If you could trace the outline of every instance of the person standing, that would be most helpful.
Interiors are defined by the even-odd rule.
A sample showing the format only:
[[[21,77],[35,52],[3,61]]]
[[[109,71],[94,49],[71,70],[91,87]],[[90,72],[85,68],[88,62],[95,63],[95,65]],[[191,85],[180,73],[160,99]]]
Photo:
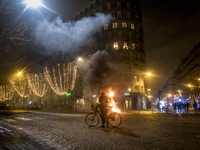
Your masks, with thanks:
[[[159,112],[160,110],[160,101],[157,102],[157,108]]]
[[[190,106],[189,102],[186,102],[187,113],[188,111],[189,113],[189,106]]]
[[[194,112],[198,111],[197,110],[197,103],[194,99],[193,108],[194,106]]]
[[[176,108],[177,106],[175,101],[173,105],[174,107],[174,112],[176,115]]]
[[[105,128],[105,125],[108,111],[107,107],[108,99],[104,92],[101,92],[101,96],[99,98],[100,105],[99,108],[100,106],[100,110],[101,116],[100,114],[102,121],[102,126],[101,127]]]

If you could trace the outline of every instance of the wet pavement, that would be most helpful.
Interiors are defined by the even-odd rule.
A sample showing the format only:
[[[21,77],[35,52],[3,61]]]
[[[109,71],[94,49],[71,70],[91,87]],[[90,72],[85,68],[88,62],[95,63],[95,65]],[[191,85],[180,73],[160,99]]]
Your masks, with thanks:
[[[200,113],[177,114],[169,113],[163,113],[147,111],[133,111],[131,112],[122,112],[123,122],[118,128],[99,128],[100,124],[95,127],[88,127],[85,123],[85,118],[86,114],[75,114],[36,112],[26,112],[4,113],[0,115],[0,149],[19,150],[23,149],[28,150],[40,149],[75,150],[117,150],[177,150],[189,150],[187,149],[196,150],[200,148]]]

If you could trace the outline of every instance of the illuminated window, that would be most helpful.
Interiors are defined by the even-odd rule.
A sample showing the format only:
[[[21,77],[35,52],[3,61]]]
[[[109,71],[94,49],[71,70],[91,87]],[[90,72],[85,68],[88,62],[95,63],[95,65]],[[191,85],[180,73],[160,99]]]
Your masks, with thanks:
[[[105,46],[106,51],[109,47],[109,44],[107,43]]]
[[[139,86],[135,86],[135,92],[139,92]]]
[[[132,101],[130,99],[129,103],[129,107],[132,108]]]
[[[127,99],[125,102],[126,109],[128,109],[129,108],[128,101]]]
[[[107,24],[105,25],[104,26],[104,30],[108,30],[108,24]]]
[[[126,42],[124,42],[123,49],[128,49],[128,43]]]
[[[122,28],[126,28],[127,26],[127,22],[122,22]]]
[[[113,44],[113,48],[118,48],[118,42],[114,42]]]
[[[118,23],[117,22],[113,22],[115,23],[112,23],[112,28],[115,29],[118,27]]]
[[[131,29],[135,29],[135,27],[133,23],[131,23]]]
[[[133,50],[134,50],[136,46],[135,43],[131,43],[133,44],[131,45]]]
[[[144,91],[142,90],[144,90],[143,86],[141,86],[141,88],[142,94]]]

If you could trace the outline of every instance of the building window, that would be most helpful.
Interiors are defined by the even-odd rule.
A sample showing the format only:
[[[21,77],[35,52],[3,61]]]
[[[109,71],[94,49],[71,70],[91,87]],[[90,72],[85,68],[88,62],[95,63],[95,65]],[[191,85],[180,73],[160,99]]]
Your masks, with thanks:
[[[117,49],[118,47],[118,42],[114,42],[113,44],[113,48]]]
[[[117,18],[117,14],[118,13],[114,12],[112,13],[112,17]]]
[[[122,22],[122,28],[127,28],[127,22]]]
[[[96,6],[99,2],[99,0],[96,0],[95,4]]]
[[[121,2],[121,8],[126,8],[126,2]]]
[[[133,51],[135,49],[136,45],[133,41],[132,44],[132,46],[131,44]]]
[[[127,99],[125,102],[125,105],[126,109],[129,109],[129,104]]]
[[[130,99],[129,104],[130,110],[132,107],[132,101]]]
[[[102,10],[107,10],[107,4],[105,4],[102,6]]]
[[[139,82],[139,75],[137,75],[137,82]],[[138,65],[137,66],[138,68]]]
[[[118,27],[118,23],[117,22],[113,22],[115,23],[112,23],[112,28],[115,29]]]
[[[89,8],[92,9],[94,7],[93,3],[92,3]]]
[[[123,49],[128,49],[128,42],[124,42]]]
[[[108,43],[105,45],[105,49],[108,50],[109,48],[109,44]]]
[[[126,17],[126,12],[124,10],[122,13],[122,18],[126,18],[127,16]]]
[[[139,86],[135,86],[135,92],[139,92]]]
[[[135,29],[135,27],[133,23],[131,23],[131,29]]]
[[[108,30],[108,24],[107,24],[105,25],[104,26],[104,30]]]
[[[117,3],[116,2],[112,2],[111,5],[112,8],[117,8]]]

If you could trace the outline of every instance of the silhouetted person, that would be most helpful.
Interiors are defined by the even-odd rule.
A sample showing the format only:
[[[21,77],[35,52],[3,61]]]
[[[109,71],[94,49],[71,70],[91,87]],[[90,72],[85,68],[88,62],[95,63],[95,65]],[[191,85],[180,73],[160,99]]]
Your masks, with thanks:
[[[186,111],[186,102],[183,102],[182,105],[182,109],[184,114]]]
[[[194,109],[195,113],[197,110],[197,102],[195,100],[193,104]]]
[[[107,107],[108,100],[107,95],[106,97],[104,92],[101,92],[101,96],[99,98],[100,106],[99,104],[101,116],[102,122],[102,126],[100,126],[104,128],[105,126],[108,110]]]
[[[181,113],[181,106],[182,108],[181,104],[182,105],[179,101],[177,105],[178,109],[178,112]]]
[[[147,111],[150,107],[151,109],[151,103],[148,99],[147,104]]]
[[[189,107],[190,105],[187,101],[186,104],[187,112],[189,112]]]
[[[160,110],[160,101],[157,102],[157,108],[159,112]]]
[[[176,106],[177,108],[176,102],[173,104],[174,108],[174,112],[176,113]]]

